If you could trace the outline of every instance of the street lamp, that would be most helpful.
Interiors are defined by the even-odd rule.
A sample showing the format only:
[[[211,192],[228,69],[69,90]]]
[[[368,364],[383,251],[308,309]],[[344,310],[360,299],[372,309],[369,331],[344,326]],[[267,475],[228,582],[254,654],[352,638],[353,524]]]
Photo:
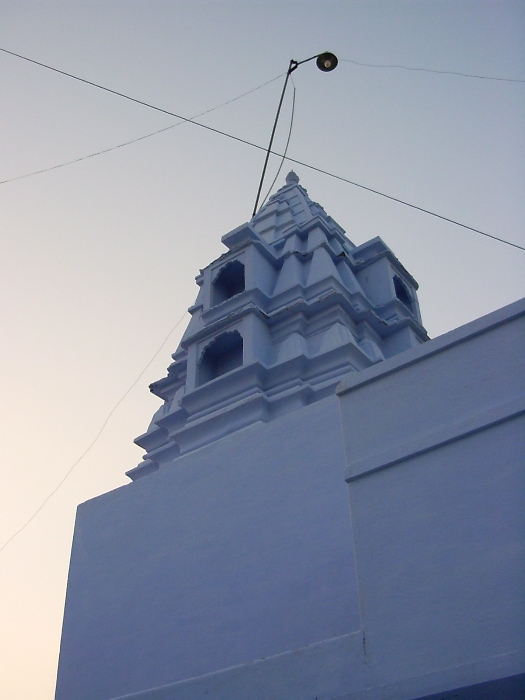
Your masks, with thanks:
[[[313,56],[307,59],[298,62],[292,59],[289,64],[275,119],[268,148],[266,154],[265,160],[254,207],[252,218],[257,213],[257,209],[267,166],[279,117],[282,104],[290,75],[298,66],[317,58],[316,64],[319,69],[324,72],[329,72],[335,69],[338,63],[337,57],[333,54],[328,52],[324,52]]]

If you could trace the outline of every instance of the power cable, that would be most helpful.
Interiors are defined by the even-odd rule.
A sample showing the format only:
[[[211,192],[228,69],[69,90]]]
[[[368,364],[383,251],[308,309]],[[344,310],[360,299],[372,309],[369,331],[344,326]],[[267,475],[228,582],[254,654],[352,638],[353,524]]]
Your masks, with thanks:
[[[0,51],[6,53],[103,90],[150,108],[180,119],[178,123],[135,139],[81,158],[49,168],[0,182],[2,184],[51,170],[99,155],[153,136],[185,123],[191,123],[261,150],[265,150],[263,147],[243,139],[195,121],[176,114],[103,86],[7,50],[0,47]],[[443,216],[426,209],[409,203],[298,160],[287,156],[287,152],[292,130],[294,114],[296,89],[294,85],[291,121],[284,155],[271,150],[272,155],[279,155],[282,159],[279,168],[265,200],[269,195],[286,160],[352,185],[456,225],[525,251],[525,247],[510,242]],[[184,319],[186,312],[170,331],[153,356],[131,385],[120,398],[108,414],[99,431],[87,448],[71,466],[57,485],[42,502],[27,521],[0,547],[0,553],[23,531],[24,531],[65,482],[75,468],[91,450],[98,441],[111,417],[142,377],[161,351],[171,335]],[[398,65],[383,65],[362,63],[348,59],[340,60],[364,66],[383,68],[398,68],[437,73],[443,73],[475,78],[513,82],[525,82],[525,80],[499,78],[420,68],[414,68]],[[267,85],[280,77],[280,75],[239,96],[197,115],[201,116],[237,100]]]
[[[362,62],[351,59],[340,59],[340,61],[351,63],[355,65],[366,67],[389,69],[401,69],[411,71],[416,71],[450,75],[494,81],[499,81],[523,83],[525,79],[514,79],[499,77],[495,77],[464,73],[455,71],[449,71],[407,66],[395,64],[375,64]],[[1,181],[0,184],[5,184],[10,182],[40,174],[98,156],[132,144],[151,137],[187,122],[183,120],[177,123],[156,131],[137,138],[79,158],[13,178]],[[189,121],[205,115],[242,98],[280,78],[281,74],[255,88],[221,104],[195,115],[189,119]],[[32,60],[4,49],[0,47],[0,50],[25,60],[31,61]],[[44,64],[38,63],[38,65],[50,68]]]
[[[246,143],[262,150],[264,147],[256,146],[238,137],[228,134],[210,126],[159,107],[104,86],[51,66],[0,47],[0,51],[9,54],[26,61],[91,86],[122,98],[134,103],[139,104],[159,112],[176,118],[188,123],[194,124],[214,133],[218,133],[240,142]]]
[[[292,106],[290,123],[288,135],[284,153],[282,157],[280,165],[267,193],[263,200],[260,209],[265,203],[271,193],[280,173],[285,160],[289,145],[292,132],[294,118],[295,106],[296,93],[296,89],[295,84],[293,88]],[[293,77],[292,80],[293,83]]]
[[[452,219],[436,213],[424,208],[407,202],[398,198],[386,194],[371,188],[352,181],[348,179],[329,172],[289,157],[285,158],[294,163],[352,185],[359,188],[403,205],[461,227],[518,249],[525,251],[525,247],[474,228]]]
[[[525,79],[516,79],[500,77],[494,77],[460,72],[454,71],[440,70],[418,67],[412,67],[395,64],[377,64],[361,62],[350,59],[339,59],[340,61],[354,64],[359,66],[375,68],[390,69],[401,69],[409,71],[415,71],[451,75],[484,80],[521,83],[525,83]]]
[[[46,168],[5,180],[0,181],[0,185],[47,172],[80,162],[138,142],[154,136],[179,126],[188,122],[183,119],[171,125],[123,143],[62,163]],[[193,116],[190,121],[197,118],[217,110],[234,102],[252,93],[281,78],[283,74],[281,74],[238,96],[209,109],[208,109]]]
[[[63,71],[7,50],[0,47],[0,51],[4,52],[71,78],[141,105],[203,128],[236,141],[267,152],[268,149],[231,134],[182,116],[151,104]],[[525,247],[469,226],[457,221],[400,199],[334,174],[322,169],[292,158],[286,155],[286,160],[320,173],[329,176],[390,200],[461,227],[513,247],[525,251]],[[283,157],[283,155],[273,151],[268,152]]]
[[[99,439],[109,421],[117,409],[132,390],[138,383],[148,369],[159,354],[173,333],[184,319],[187,312],[185,312],[169,332],[153,356],[134,381],[115,404],[104,421],[98,433],[89,445],[76,461],[70,467],[57,485],[40,504],[30,517],[0,548],[0,553],[23,531],[24,531],[49,501],[58,491],[76,467],[92,449]]]

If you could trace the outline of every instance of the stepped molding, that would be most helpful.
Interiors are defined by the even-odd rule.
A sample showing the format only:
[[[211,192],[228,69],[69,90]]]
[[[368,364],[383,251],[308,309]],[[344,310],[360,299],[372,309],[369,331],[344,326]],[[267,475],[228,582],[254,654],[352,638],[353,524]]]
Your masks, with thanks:
[[[152,384],[149,389],[165,403],[154,415],[148,430],[134,441],[146,450],[142,463],[127,474],[135,480],[172,462],[179,456],[259,421],[265,422],[334,393],[338,381],[349,372],[358,371],[427,340],[417,305],[417,283],[378,236],[356,247],[345,235],[344,230],[318,204],[312,201],[294,173],[289,174],[284,185],[252,219],[221,238],[228,251],[202,269],[195,279],[199,289],[195,303],[189,310],[192,317],[176,351],[166,377]]]

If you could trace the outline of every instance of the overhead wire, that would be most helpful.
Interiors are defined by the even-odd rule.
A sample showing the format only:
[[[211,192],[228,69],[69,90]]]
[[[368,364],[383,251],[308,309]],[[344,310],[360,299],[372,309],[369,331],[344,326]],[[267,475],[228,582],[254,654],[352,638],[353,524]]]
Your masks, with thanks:
[[[471,231],[513,247],[525,251],[525,247],[467,225],[445,216],[438,214],[427,209],[407,202],[369,187],[360,184],[338,175],[329,172],[319,168],[289,157],[286,159],[290,161],[312,170],[352,185],[359,188],[421,212]]]
[[[282,158],[278,169],[265,197],[264,198],[260,208],[263,206],[271,193],[281,171],[286,158],[287,153],[291,137],[293,125],[295,109],[296,92],[296,88],[294,83],[293,88],[292,106],[289,130],[287,140]],[[293,84],[293,78],[291,78],[292,82]]]
[[[187,312],[185,312],[169,332],[147,364],[134,381],[115,404],[108,414],[97,434],[89,445],[80,456],[69,468],[59,482],[18,530],[14,532],[0,548],[0,553],[20,534],[24,531],[49,501],[57,492],[78,465],[92,449],[98,441],[110,419],[124,400],[138,383],[159,354],[171,336],[184,319]]]
[[[88,80],[0,47],[0,51],[86,84],[115,95],[132,102],[179,119],[183,122],[190,123],[238,142],[266,152],[266,148],[242,138],[202,123],[167,110]],[[312,170],[331,177],[387,199],[455,225],[521,250],[525,251],[525,247],[502,238],[467,225],[456,220],[436,213],[423,207],[418,206],[396,197],[387,194],[337,175],[289,156],[285,156],[286,160]],[[282,157],[284,155],[274,151],[269,151],[273,154]],[[5,184],[9,181],[4,181],[0,184]]]
[[[182,119],[177,123],[164,128],[108,148],[62,163],[19,176],[0,181],[0,184],[4,184],[54,170],[89,159],[138,142],[159,134],[186,123],[187,119]],[[524,83],[525,79],[515,79],[482,75],[451,71],[406,66],[398,64],[378,64],[362,62],[351,59],[340,59],[341,62],[345,62],[364,67],[388,69],[401,69],[409,71],[417,71],[450,75],[494,81]],[[195,115],[188,120],[191,121],[234,102],[262,88],[280,78],[284,74],[281,74],[234,98]],[[31,62],[33,60],[2,48],[0,49],[4,52]],[[53,69],[47,65],[37,62],[37,65]]]
[[[41,174],[86,160],[124,147],[152,137],[189,122],[185,119],[181,119],[180,121],[163,128],[111,147],[52,166],[4,180],[0,180],[0,185]],[[190,121],[210,113],[235,102],[279,79],[284,74],[281,74],[273,78],[250,90],[222,103],[197,114],[190,118]]]
[[[240,142],[245,142],[242,138],[223,132],[218,129],[165,109],[159,107],[152,104],[102,85],[62,70],[0,47],[0,51],[47,69],[70,78],[127,100],[181,120],[184,122],[191,123],[214,133],[218,133]],[[249,144],[261,149],[264,147],[255,146],[255,144]]]
[[[421,67],[413,67],[397,64],[379,64],[362,62],[351,59],[339,59],[340,61],[354,64],[359,66],[366,67],[388,69],[401,69],[409,71],[415,71],[439,74],[451,75],[484,80],[520,83],[525,83],[525,79],[517,79],[502,77],[489,76],[446,70],[432,69]]]
[[[187,118],[90,81],[0,47],[0,51],[35,64],[139,104],[174,117],[181,120],[175,124],[137,138],[74,160],[0,182],[2,184],[56,169],[112,151],[159,134],[185,123],[190,123],[264,151],[263,147],[236,136],[195,121],[195,119],[234,102],[280,78],[282,74],[236,97],[198,114],[191,118]],[[525,247],[487,233],[426,209],[360,184],[338,175],[290,157],[287,153],[292,131],[295,107],[296,88],[294,84],[291,117],[287,141],[283,155],[271,150],[272,155],[281,156],[281,161],[278,170],[263,202],[263,206],[274,186],[285,160],[344,182],[390,200],[516,248],[525,251]],[[112,416],[127,396],[137,384],[159,354],[170,337],[186,316],[185,312],[164,339],[150,360],[131,385],[119,399],[108,414],[96,436],[80,456],[70,467],[56,486],[41,503],[31,516],[0,548],[1,553],[34,519],[61,487],[76,467],[92,449],[99,439]],[[396,68],[408,70],[448,74],[474,78],[512,82],[525,82],[525,80],[483,76],[456,72],[410,67],[399,65],[373,64],[364,63],[349,59],[340,59],[341,61],[374,68]]]

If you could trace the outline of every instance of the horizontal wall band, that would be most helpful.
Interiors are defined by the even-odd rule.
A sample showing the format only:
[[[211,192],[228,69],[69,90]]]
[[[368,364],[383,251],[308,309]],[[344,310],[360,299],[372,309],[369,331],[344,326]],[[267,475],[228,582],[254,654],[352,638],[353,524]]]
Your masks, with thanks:
[[[400,445],[396,445],[382,452],[365,459],[350,462],[345,472],[345,481],[350,482],[367,475],[395,465],[458,440],[517,417],[525,412],[525,397],[517,397],[519,398],[508,401],[436,431],[406,442]]]
[[[336,393],[341,396],[374,382],[380,380],[389,375],[407,368],[439,353],[447,351],[464,342],[494,330],[501,326],[514,321],[525,315],[525,298],[524,298],[453,330],[448,332],[417,347],[407,350],[357,373],[353,372],[343,379],[337,387]]]

